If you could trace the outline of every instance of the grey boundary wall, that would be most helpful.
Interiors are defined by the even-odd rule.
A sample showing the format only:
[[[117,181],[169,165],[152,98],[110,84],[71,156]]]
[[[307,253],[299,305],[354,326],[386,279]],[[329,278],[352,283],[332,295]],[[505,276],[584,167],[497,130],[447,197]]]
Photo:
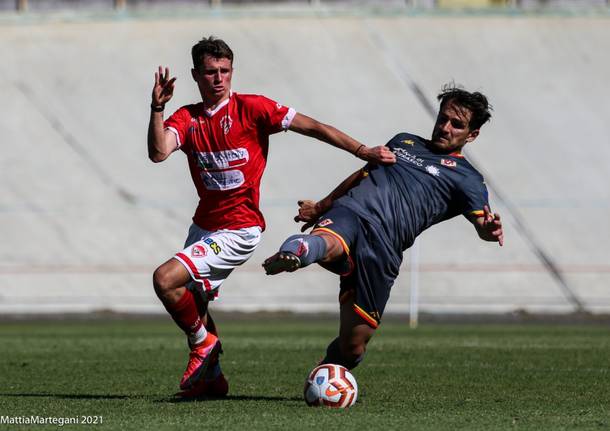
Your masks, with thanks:
[[[340,128],[369,145],[381,144],[403,129],[428,137],[432,123],[426,104],[436,107],[434,98],[443,83],[454,81],[487,94],[494,106],[494,117],[467,151],[496,188],[491,197],[493,207],[505,217],[506,247],[481,242],[467,222],[459,218],[426,231],[420,241],[421,310],[434,313],[573,312],[575,304],[538,254],[541,249],[586,310],[597,314],[610,312],[610,227],[610,193],[607,163],[610,158],[607,123],[610,113],[607,79],[610,74],[610,28],[608,16],[425,16],[357,14],[325,16],[254,16],[243,14],[164,17],[160,15],[38,20],[16,19],[0,23],[0,46],[6,58],[0,65],[0,88],[7,97],[0,121],[2,132],[0,223],[0,313],[87,312],[97,310],[144,313],[163,313],[151,287],[151,271],[180,248],[197,200],[181,153],[157,166],[146,159],[145,141],[152,76],[158,64],[168,65],[178,78],[175,98],[168,107],[170,111],[198,98],[189,75],[191,45],[202,36],[212,34],[226,39],[236,52],[234,90],[262,94]],[[268,168],[263,181],[261,204],[269,225],[257,254],[231,275],[214,307],[218,310],[327,312],[336,310],[337,278],[316,267],[272,278],[264,276],[259,263],[298,227],[291,221],[298,198],[321,198],[338,182],[362,164],[349,155],[291,133],[272,136]],[[387,312],[402,313],[409,309],[408,252],[402,274],[396,282]]]

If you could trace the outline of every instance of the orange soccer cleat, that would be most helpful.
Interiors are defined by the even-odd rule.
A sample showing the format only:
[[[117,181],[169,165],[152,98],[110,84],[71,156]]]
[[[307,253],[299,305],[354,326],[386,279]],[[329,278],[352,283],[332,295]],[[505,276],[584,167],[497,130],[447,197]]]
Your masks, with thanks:
[[[213,358],[217,358],[220,347],[220,343],[217,337],[209,332],[203,343],[193,347],[192,348],[189,354],[189,359],[186,370],[180,383],[180,388],[183,390],[189,390],[203,377],[207,369]]]

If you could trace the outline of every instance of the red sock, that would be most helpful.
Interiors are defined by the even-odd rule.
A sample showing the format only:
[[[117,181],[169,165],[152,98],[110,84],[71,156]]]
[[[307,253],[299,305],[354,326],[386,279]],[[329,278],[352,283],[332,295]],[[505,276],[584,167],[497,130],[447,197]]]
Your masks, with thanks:
[[[202,322],[199,316],[193,294],[187,289],[184,294],[177,303],[170,305],[165,305],[166,309],[176,323],[185,333],[188,336],[195,334],[202,326]]]

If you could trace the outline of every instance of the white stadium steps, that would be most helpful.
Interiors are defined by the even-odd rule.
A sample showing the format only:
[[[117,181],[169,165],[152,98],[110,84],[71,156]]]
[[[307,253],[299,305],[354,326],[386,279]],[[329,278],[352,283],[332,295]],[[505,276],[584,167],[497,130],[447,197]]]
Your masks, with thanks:
[[[493,119],[467,149],[508,204],[491,195],[492,206],[504,216],[507,243],[503,248],[479,241],[473,228],[462,218],[432,228],[420,238],[420,302],[423,312],[571,312],[575,307],[531,247],[538,246],[553,260],[572,293],[593,313],[610,313],[610,188],[608,182],[610,100],[606,78],[610,75],[610,28],[607,17],[495,16],[384,16],[250,18],[239,16],[222,19],[203,17],[166,19],[155,18],[13,23],[0,25],[0,49],[8,55],[0,65],[0,88],[6,102],[0,120],[2,138],[0,221],[0,313],[70,312],[106,309],[130,312],[164,312],[151,287],[152,270],[181,247],[197,200],[182,153],[156,166],[147,160],[145,144],[152,81],[157,65],[168,65],[178,78],[168,112],[199,98],[190,76],[190,48],[199,38],[212,34],[227,40],[236,54],[233,86],[236,92],[263,94],[342,130],[370,145],[383,144],[400,130],[428,136],[433,123],[421,100],[434,101],[442,84],[453,81],[487,94],[494,107]],[[267,277],[259,266],[297,226],[292,220],[298,198],[321,198],[342,179],[362,165],[354,157],[293,133],[272,136],[268,167],[263,181],[261,205],[269,224],[260,247],[248,264],[236,270],[224,285],[216,308],[226,310],[335,311],[338,279],[315,266],[291,275]],[[407,312],[409,302],[409,277],[406,265],[394,288],[387,311]]]

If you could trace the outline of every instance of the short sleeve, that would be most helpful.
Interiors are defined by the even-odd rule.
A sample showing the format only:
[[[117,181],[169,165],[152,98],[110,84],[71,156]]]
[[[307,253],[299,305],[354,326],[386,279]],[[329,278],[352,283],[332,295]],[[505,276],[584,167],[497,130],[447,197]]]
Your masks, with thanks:
[[[483,207],[489,205],[488,200],[488,191],[483,178],[478,175],[476,176],[470,177],[462,183],[461,188],[464,195],[465,205],[463,215],[467,217],[476,216],[482,216],[484,213]]]
[[[168,118],[164,123],[164,129],[170,131],[176,135],[178,145],[177,149],[178,148],[186,149],[184,147],[187,143],[186,137],[188,128],[190,125],[191,119],[192,117],[187,107],[181,107]]]
[[[284,131],[288,129],[296,113],[294,109],[280,104],[264,96],[257,96],[253,106],[258,125],[266,130],[270,134]]]

